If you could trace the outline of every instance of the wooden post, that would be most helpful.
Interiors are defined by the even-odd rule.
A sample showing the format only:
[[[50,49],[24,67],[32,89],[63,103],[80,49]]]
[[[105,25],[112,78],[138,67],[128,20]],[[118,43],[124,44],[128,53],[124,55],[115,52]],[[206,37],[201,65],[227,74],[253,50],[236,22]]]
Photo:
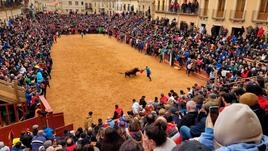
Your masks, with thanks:
[[[2,118],[2,114],[0,112],[0,127],[4,126],[3,125]]]
[[[22,103],[22,108],[23,116],[23,120],[27,119],[26,118],[26,104],[24,103]]]
[[[7,103],[5,106],[7,117],[7,125],[10,124],[10,115],[8,105]]]
[[[15,80],[14,85],[14,93],[16,97],[16,101],[19,102],[20,102],[20,98],[18,92],[18,82],[19,81]]]
[[[16,122],[20,121],[19,120],[19,116],[18,118],[19,114],[18,116],[17,104],[15,102],[13,105],[15,118]]]
[[[215,76],[214,82],[214,86],[216,86],[218,77],[218,70],[215,70],[214,78]]]

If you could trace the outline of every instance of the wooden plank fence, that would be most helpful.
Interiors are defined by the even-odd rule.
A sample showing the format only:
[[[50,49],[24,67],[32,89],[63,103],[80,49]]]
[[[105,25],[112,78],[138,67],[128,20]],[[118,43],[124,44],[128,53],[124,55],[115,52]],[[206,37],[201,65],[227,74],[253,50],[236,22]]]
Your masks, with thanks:
[[[19,102],[25,102],[25,89],[22,87],[18,86],[17,82],[12,82],[12,83],[2,80],[0,80],[0,100],[6,102],[10,103]]]

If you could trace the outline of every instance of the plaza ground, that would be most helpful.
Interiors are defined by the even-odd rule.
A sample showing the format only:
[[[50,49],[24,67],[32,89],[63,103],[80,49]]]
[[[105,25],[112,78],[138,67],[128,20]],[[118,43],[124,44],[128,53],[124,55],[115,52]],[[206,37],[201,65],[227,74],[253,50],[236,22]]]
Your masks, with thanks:
[[[95,123],[99,117],[105,119],[113,115],[114,105],[117,104],[123,108],[124,112],[131,110],[132,98],[139,99],[142,95],[146,96],[146,101],[153,100],[155,96],[159,97],[162,92],[166,94],[172,89],[178,92],[182,89],[186,90],[187,87],[191,87],[195,82],[202,85],[206,82],[194,76],[187,77],[184,70],[177,70],[164,63],[160,64],[158,58],[151,57],[140,53],[135,49],[128,45],[103,35],[87,35],[82,39],[80,35],[74,35],[70,36],[62,36],[52,48],[52,56],[54,63],[52,73],[52,78],[50,81],[50,87],[47,91],[47,100],[55,112],[65,112],[65,124],[73,123],[75,128],[82,126],[89,111],[93,111],[93,118]],[[152,70],[152,82],[150,82],[144,73],[140,74],[132,78],[126,78],[119,72],[124,72],[135,67],[144,68],[148,65]]]

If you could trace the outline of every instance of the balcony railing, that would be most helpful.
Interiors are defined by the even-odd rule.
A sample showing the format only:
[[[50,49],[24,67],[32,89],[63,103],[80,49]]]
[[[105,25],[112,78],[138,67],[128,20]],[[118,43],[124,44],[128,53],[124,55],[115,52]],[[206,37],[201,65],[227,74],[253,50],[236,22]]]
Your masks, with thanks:
[[[213,10],[212,13],[212,18],[216,20],[224,20],[225,18],[226,11],[224,10]]]
[[[6,11],[11,10],[18,9],[23,7],[23,5],[14,5],[12,6],[7,6],[9,7],[4,6],[0,6],[0,11]]]
[[[245,19],[246,11],[234,10],[230,10],[230,20],[235,21],[243,21],[241,22],[245,21]]]
[[[178,9],[174,10],[176,9],[168,9],[170,10],[158,11],[156,9],[156,13],[164,13],[168,14],[183,15],[194,16],[198,16],[199,14],[199,10],[193,11],[194,12]]]
[[[268,12],[253,11],[252,16],[252,22],[261,23],[268,23]]]
[[[14,3],[4,1],[0,2],[0,10],[3,9],[11,9],[9,8],[13,9],[11,8],[17,8],[21,6],[22,4],[21,5],[22,0],[16,2],[12,2]]]

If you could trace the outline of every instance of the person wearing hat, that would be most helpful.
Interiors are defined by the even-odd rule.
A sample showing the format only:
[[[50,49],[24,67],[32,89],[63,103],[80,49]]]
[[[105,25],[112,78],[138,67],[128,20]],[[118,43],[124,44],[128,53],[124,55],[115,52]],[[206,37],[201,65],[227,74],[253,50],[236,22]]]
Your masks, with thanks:
[[[240,103],[248,105],[254,112],[257,116],[258,117],[262,127],[263,133],[263,134],[268,136],[268,112],[265,112],[264,109],[262,109],[258,103],[258,96],[254,95],[256,94],[250,93],[246,93],[242,95],[241,95],[239,99],[239,101]]]
[[[267,113],[268,111],[268,100],[264,97],[263,93],[264,95],[264,91],[258,84],[254,83],[249,83],[246,87],[246,92],[254,93],[254,94],[258,96],[258,102],[261,108],[263,108]]]
[[[205,131],[206,138],[203,133],[199,139],[201,143],[207,146],[214,146],[216,151],[235,151],[239,150],[256,151],[267,151],[268,140],[268,136],[263,135],[261,125],[257,116],[249,107],[248,105],[243,104],[239,103],[235,103],[225,108],[219,115],[214,125],[210,123],[212,122],[207,117],[207,128],[210,128],[210,132]]]

